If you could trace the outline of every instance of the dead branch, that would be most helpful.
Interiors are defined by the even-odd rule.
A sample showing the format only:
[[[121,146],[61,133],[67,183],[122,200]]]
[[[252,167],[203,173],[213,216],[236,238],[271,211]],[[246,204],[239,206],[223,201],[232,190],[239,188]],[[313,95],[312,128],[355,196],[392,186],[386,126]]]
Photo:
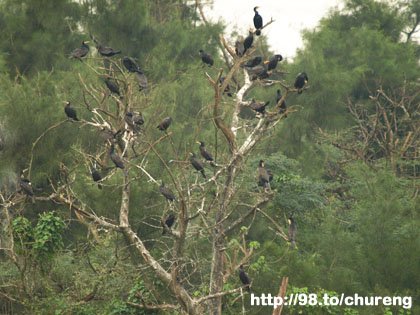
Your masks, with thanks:
[[[288,283],[288,277],[283,277],[280,285],[279,290],[278,297],[281,297],[283,301],[286,294]],[[273,311],[272,315],[281,315],[283,307],[283,302],[281,305],[276,307]]]
[[[171,304],[158,304],[160,305],[144,304],[146,303],[140,304],[127,301],[126,304],[140,309],[153,310],[160,310],[164,311],[171,310],[175,310],[179,308],[179,306]]]

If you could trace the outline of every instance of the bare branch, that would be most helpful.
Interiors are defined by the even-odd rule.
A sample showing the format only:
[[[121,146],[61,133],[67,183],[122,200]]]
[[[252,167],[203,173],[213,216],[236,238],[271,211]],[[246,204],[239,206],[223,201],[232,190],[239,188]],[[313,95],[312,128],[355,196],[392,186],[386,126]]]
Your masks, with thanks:
[[[201,298],[195,300],[196,303],[199,304],[203,303],[203,302],[208,300],[211,299],[218,298],[227,295],[232,294],[238,292],[240,292],[241,288],[235,288],[237,289],[233,289],[216,293],[215,294],[211,294]]]

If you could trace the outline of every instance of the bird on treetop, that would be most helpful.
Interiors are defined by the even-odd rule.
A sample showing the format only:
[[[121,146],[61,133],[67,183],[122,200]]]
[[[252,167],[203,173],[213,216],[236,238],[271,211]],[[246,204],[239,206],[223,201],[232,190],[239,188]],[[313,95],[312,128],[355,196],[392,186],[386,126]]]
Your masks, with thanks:
[[[263,21],[262,16],[258,13],[257,9],[260,8],[257,6],[253,9],[255,14],[253,19],[254,25],[256,29],[256,34],[257,36],[261,35],[261,30],[263,26]]]

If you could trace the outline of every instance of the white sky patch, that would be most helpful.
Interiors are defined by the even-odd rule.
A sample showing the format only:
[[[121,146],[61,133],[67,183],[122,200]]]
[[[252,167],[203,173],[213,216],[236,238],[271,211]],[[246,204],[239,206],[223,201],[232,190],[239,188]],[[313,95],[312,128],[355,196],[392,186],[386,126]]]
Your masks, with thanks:
[[[248,29],[253,27],[254,6],[259,6],[258,12],[263,18],[264,25],[272,18],[276,21],[263,30],[263,34],[267,36],[268,42],[272,50],[276,53],[280,53],[284,57],[293,58],[297,48],[303,48],[301,32],[304,29],[316,27],[321,18],[327,15],[328,11],[332,8],[337,7],[342,7],[342,1],[340,0],[273,0],[213,0],[214,4],[212,8],[204,5],[206,17],[213,21],[223,20],[227,26],[226,34],[230,35],[232,31],[236,30],[245,37],[248,33]],[[235,39],[231,39],[234,44]]]

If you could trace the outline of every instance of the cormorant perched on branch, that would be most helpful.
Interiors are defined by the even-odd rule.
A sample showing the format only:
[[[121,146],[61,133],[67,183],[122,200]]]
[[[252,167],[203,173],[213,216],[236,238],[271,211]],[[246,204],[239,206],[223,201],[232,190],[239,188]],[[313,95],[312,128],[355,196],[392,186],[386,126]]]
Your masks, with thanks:
[[[78,48],[74,49],[71,53],[70,58],[75,58],[80,60],[84,57],[89,53],[89,46],[87,45],[88,41],[83,41],[81,46]]]
[[[98,51],[101,56],[110,57],[121,53],[121,50],[114,50],[113,48],[104,46],[101,44],[99,43],[98,42],[96,47]]]
[[[19,180],[19,184],[22,191],[27,195],[31,197],[35,195],[34,194],[31,182],[26,178],[22,177],[24,176],[22,175]]]
[[[205,52],[201,49],[199,51],[201,58],[202,62],[210,66],[213,66],[214,62],[214,61],[211,55]]]
[[[265,79],[269,77],[271,73],[271,72],[268,71],[264,65],[258,65],[254,67],[248,69],[249,73],[252,74],[251,79],[252,80],[261,79]]]
[[[269,189],[270,187],[270,183],[269,185],[270,180],[270,176],[265,168],[264,161],[262,160],[259,161],[258,174],[258,184],[266,189]]]
[[[69,101],[65,101],[66,105],[64,109],[65,113],[69,119],[71,119],[75,121],[79,121],[78,117],[77,119],[77,114],[75,109],[72,107],[70,102]]]
[[[224,94],[225,93],[230,97],[232,97],[233,96],[231,92],[230,93],[230,88],[229,84],[227,84],[224,90]],[[223,75],[222,77],[220,77],[219,81],[220,85],[223,85],[225,78]]]
[[[302,72],[297,75],[294,85],[295,88],[298,89],[298,94],[301,94],[303,90],[303,87],[307,84],[308,80],[308,77],[306,73],[304,72]]]
[[[240,265],[239,270],[239,277],[242,283],[245,287],[248,292],[250,292],[250,283],[251,283],[250,279],[246,273],[243,268],[243,265]]]
[[[144,119],[142,115],[142,114],[139,113],[127,112],[124,119],[125,121],[131,129],[135,132],[139,132],[140,130],[140,126],[144,124]]]
[[[245,53],[244,40],[242,36],[240,37],[239,37],[235,43],[235,52],[237,56],[241,57]]]
[[[125,169],[124,164],[122,158],[115,152],[115,148],[113,144],[112,143],[109,153],[110,157],[113,162],[117,168]]]
[[[244,55],[246,51],[252,47],[253,41],[254,37],[253,39],[253,34],[252,30],[249,30],[249,35],[245,38],[244,43]]]
[[[197,141],[197,143],[201,145],[199,147],[201,155],[206,161],[210,161],[210,162],[214,161],[213,156],[206,150],[205,143],[201,141]]]
[[[172,118],[170,117],[166,117],[166,119],[165,117],[157,127],[158,129],[162,131],[166,131],[169,126],[170,126],[172,122]]]
[[[23,173],[19,179],[19,184],[21,191],[23,191],[25,194],[26,195],[31,198],[32,203],[35,203],[34,196],[34,194],[31,182],[26,178],[24,178]]]
[[[196,157],[195,153],[190,153],[190,161],[193,167],[198,171],[200,171],[203,177],[206,178],[204,167],[203,163],[198,159]]]
[[[94,167],[91,168],[91,173],[92,179],[96,182],[98,182],[102,180],[102,176],[98,170]],[[98,188],[101,189],[102,189],[102,186],[99,182],[98,184]]]
[[[274,177],[273,178],[273,174],[271,170],[267,168],[266,170],[268,175],[269,183],[271,183],[271,181],[272,181]],[[258,186],[263,187],[265,186],[263,185],[267,185],[263,182],[265,181],[259,181],[258,184]]]
[[[280,105],[279,103],[282,97],[281,91],[279,88],[277,91],[276,102],[276,104],[279,105],[279,113],[283,113],[286,112],[287,108],[286,101],[284,100]],[[284,116],[287,117],[287,115]]]
[[[171,229],[171,228],[174,224],[176,219],[175,215],[172,213],[171,213],[164,219],[166,220],[162,220],[162,225],[163,229],[162,234],[163,236],[166,232],[166,229]]]
[[[255,56],[254,58],[247,61],[244,65],[244,67],[251,68],[258,66],[262,62],[263,58],[260,56]]]
[[[139,88],[140,91],[147,89],[148,85],[148,81],[146,76],[143,71],[139,70],[135,73],[136,78]]]
[[[267,63],[268,64],[267,69],[268,71],[273,70],[277,67],[278,62],[282,61],[283,59],[283,58],[280,54],[276,54],[272,56]]]
[[[296,246],[296,238],[297,228],[296,223],[293,217],[291,215],[288,219],[289,228],[288,231],[288,239],[291,244],[292,248],[295,248]]]
[[[106,77],[104,80],[105,83],[108,88],[111,92],[111,93],[118,94],[116,95],[121,96],[118,84],[113,80],[109,77]]]
[[[140,68],[134,59],[130,57],[125,56],[122,60],[124,66],[128,71],[129,72],[138,72],[142,70]]]
[[[250,108],[259,113],[264,114],[266,106],[271,102],[269,101],[265,102],[258,102],[254,100],[256,99],[252,99],[252,101],[250,105]]]
[[[172,202],[176,200],[175,196],[171,190],[165,186],[166,185],[162,182],[159,188],[160,193],[168,200]]]
[[[263,20],[261,16],[258,12],[257,9],[260,7],[256,6],[258,7],[254,7],[254,9],[253,9],[255,13],[253,20],[255,28],[256,28],[256,34],[257,36],[261,35],[261,30],[263,26]]]

